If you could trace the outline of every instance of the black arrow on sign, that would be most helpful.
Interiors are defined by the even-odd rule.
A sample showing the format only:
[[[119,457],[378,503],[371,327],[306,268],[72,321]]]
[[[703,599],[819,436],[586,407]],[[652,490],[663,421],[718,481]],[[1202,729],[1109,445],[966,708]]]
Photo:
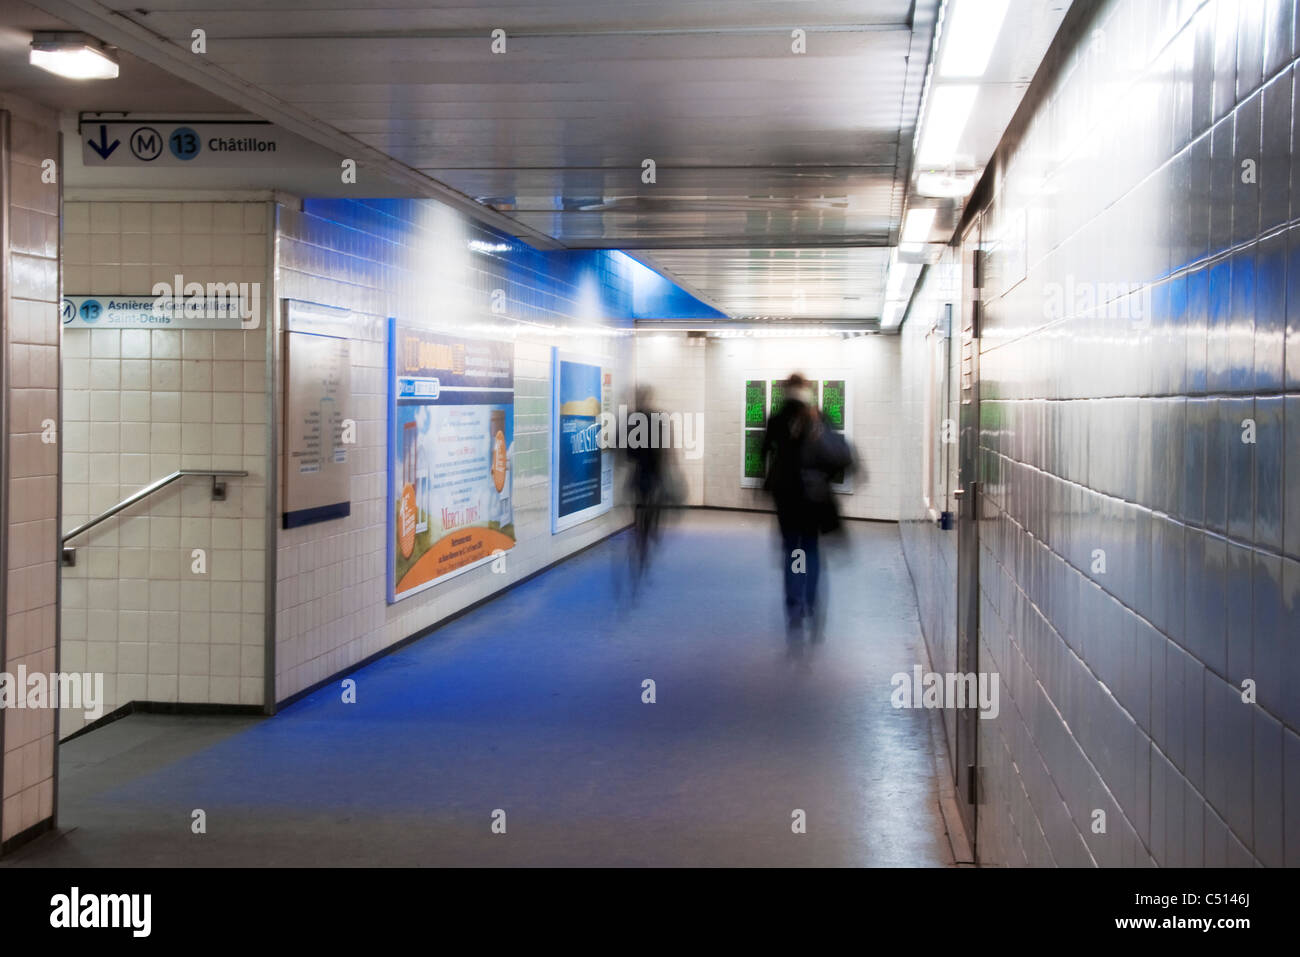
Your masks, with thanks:
[[[112,144],[108,144],[107,139],[107,130],[105,125],[100,125],[100,141],[98,144],[92,139],[88,140],[88,144],[104,161],[111,155],[120,144],[120,140],[115,139]]]

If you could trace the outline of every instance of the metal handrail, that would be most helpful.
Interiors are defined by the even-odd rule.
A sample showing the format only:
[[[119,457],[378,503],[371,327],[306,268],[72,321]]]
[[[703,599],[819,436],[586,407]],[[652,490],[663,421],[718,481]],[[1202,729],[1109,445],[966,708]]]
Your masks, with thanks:
[[[219,500],[224,500],[225,492],[225,483],[217,480],[224,477],[246,477],[249,473],[243,470],[208,470],[180,469],[140,489],[104,512],[63,535],[61,540],[63,544],[85,532],[182,477],[196,475],[211,476],[213,480],[213,498]]]

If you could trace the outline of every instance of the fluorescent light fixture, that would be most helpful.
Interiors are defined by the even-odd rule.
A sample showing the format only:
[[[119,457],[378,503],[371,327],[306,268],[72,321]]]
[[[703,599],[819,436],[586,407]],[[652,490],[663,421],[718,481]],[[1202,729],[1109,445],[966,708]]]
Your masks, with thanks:
[[[34,35],[29,56],[30,64],[62,77],[77,80],[118,78],[119,68],[114,51],[94,38],[82,33],[42,32]]]
[[[937,210],[933,207],[919,207],[910,209],[906,215],[901,236],[901,242],[909,244],[923,243],[928,240],[933,224]]]
[[[962,77],[971,78],[983,76],[1005,19],[1010,0],[956,0],[950,23],[943,28],[946,36],[938,74],[944,78]]]
[[[886,284],[885,297],[887,301],[905,300],[909,299],[916,275],[919,271],[919,266],[895,261],[890,267]]]
[[[481,253],[489,254],[499,252],[508,252],[512,249],[509,243],[491,243],[480,240],[470,240],[468,244],[470,250]]]
[[[945,168],[955,165],[956,150],[966,126],[978,91],[978,86],[971,84],[933,85],[930,91],[923,121],[923,129],[917,151],[917,161],[920,166],[932,168]]]
[[[901,246],[891,251],[888,272],[886,279],[881,312],[881,329],[891,329],[900,325],[914,292],[921,269],[921,264],[903,261],[899,255],[904,250]],[[926,210],[918,209],[909,212],[909,220],[912,212],[919,213],[924,217]],[[934,210],[930,208],[928,219],[932,221]]]
[[[705,330],[707,337],[717,339],[754,339],[761,338],[772,339],[815,338],[841,336],[846,333],[864,334],[875,330],[848,326],[817,324],[802,324],[795,326],[771,326],[759,328],[743,326],[739,328],[710,327]]]
[[[906,302],[886,302],[882,311],[881,324],[882,330],[895,328],[900,325],[907,306]]]
[[[916,191],[918,195],[937,198],[962,198],[968,196],[975,186],[975,175],[963,175],[932,171],[920,173],[917,178]]]

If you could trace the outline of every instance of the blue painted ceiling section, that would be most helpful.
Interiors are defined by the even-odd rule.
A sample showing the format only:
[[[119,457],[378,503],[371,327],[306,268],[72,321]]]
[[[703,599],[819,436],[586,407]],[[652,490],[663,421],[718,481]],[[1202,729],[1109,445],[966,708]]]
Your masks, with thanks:
[[[726,314],[704,303],[650,267],[626,254],[615,251],[608,255],[619,257],[632,265],[633,299],[633,318],[638,319],[728,319]]]
[[[427,245],[429,257],[437,257],[439,243],[466,243],[472,265],[466,269],[465,285],[480,289],[505,288],[511,317],[527,321],[550,322],[568,319],[629,325],[637,319],[726,319],[727,315],[707,305],[653,269],[618,250],[538,250],[516,238],[465,219],[447,231],[448,219],[429,215],[436,202],[417,199],[305,199],[303,212],[345,230],[358,230],[357,239],[378,239],[378,247],[344,241],[351,251],[366,246],[376,255],[399,262],[413,250]]]

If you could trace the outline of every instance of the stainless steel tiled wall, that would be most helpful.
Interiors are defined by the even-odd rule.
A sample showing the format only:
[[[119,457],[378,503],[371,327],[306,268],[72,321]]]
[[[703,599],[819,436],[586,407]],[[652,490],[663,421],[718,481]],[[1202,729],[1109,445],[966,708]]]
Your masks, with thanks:
[[[994,193],[983,215],[985,325],[981,349],[981,669],[1001,674],[999,718],[979,721],[984,790],[978,825],[979,855],[986,863],[1083,865],[1300,865],[1300,224],[1295,0],[1123,0],[1102,5],[1056,70],[1016,146],[996,159]]]
[[[899,529],[904,554],[913,582],[922,632],[930,661],[927,670],[956,671],[956,603],[957,537],[955,529],[942,530],[932,511],[952,510],[957,486],[955,444],[946,445],[950,454],[945,455],[944,420],[957,421],[958,401],[955,383],[959,373],[960,349],[936,343],[952,334],[944,307],[955,304],[961,288],[960,266],[954,248],[949,248],[942,259],[927,270],[901,332],[900,436],[917,436],[918,442],[900,442]],[[951,762],[956,760],[952,743],[956,732],[955,712],[943,711]],[[913,663],[903,662],[898,669],[908,673]],[[929,460],[923,454],[923,445],[929,445]]]

